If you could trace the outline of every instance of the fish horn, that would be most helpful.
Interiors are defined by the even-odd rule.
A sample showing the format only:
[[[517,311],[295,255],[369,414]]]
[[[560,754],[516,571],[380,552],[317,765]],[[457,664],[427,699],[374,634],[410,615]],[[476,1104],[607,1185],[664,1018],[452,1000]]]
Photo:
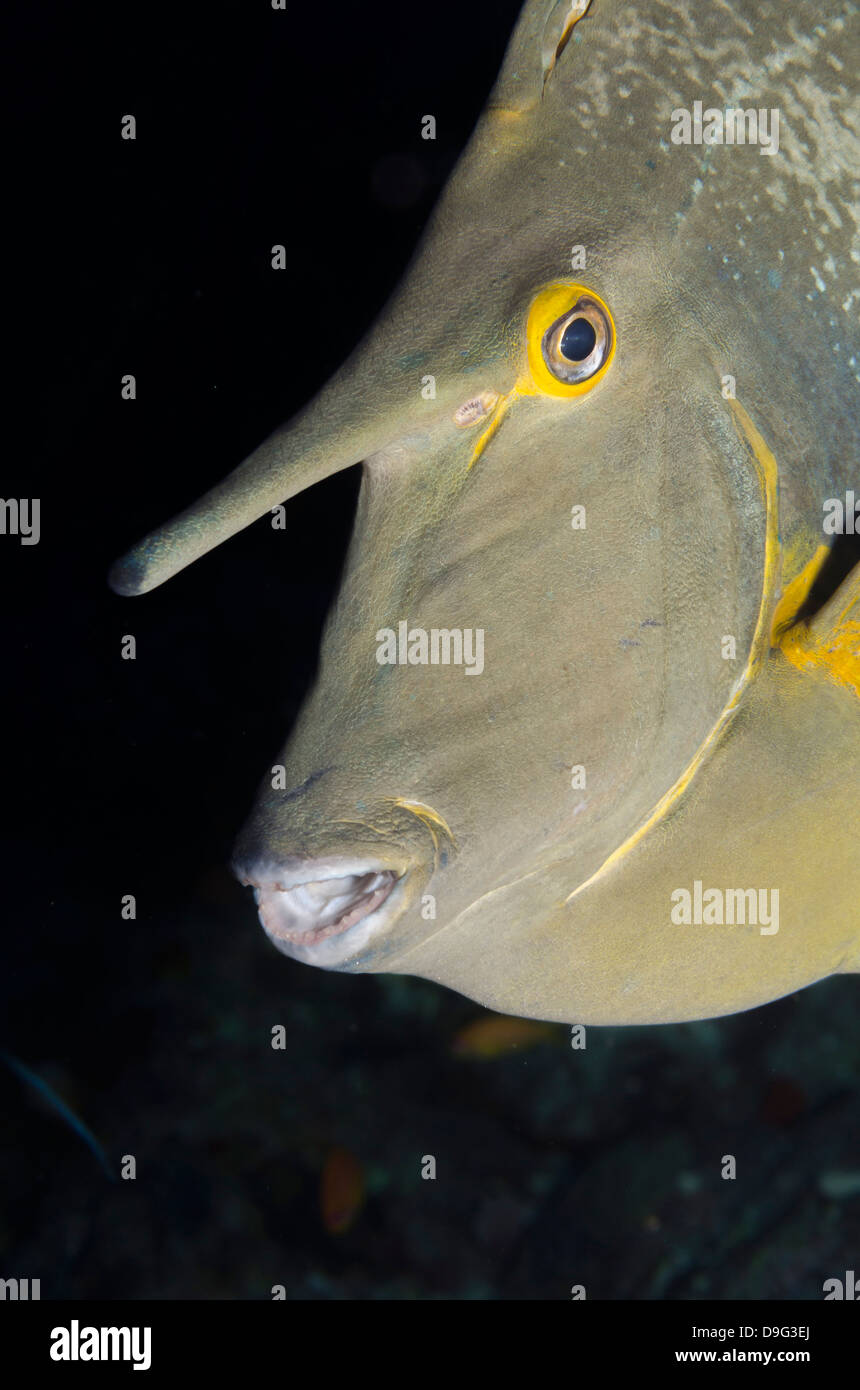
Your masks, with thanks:
[[[356,463],[387,441],[379,438],[379,415],[347,388],[336,403],[332,398],[333,381],[293,420],[279,428],[222,481],[170,521],[148,534],[112,567],[107,580],[113,590],[122,595],[141,594],[155,588],[273,508],[317,482]]]

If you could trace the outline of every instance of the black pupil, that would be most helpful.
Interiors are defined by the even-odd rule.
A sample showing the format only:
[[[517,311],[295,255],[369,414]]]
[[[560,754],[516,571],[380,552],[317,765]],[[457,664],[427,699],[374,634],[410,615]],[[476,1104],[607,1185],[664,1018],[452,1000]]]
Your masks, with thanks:
[[[596,341],[595,329],[586,318],[577,318],[571,322],[565,330],[560,343],[560,352],[567,359],[573,361],[580,361],[589,356],[593,349]]]

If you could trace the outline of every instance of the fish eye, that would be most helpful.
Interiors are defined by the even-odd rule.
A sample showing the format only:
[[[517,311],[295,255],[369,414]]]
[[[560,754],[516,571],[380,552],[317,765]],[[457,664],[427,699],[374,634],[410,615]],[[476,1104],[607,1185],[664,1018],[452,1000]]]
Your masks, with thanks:
[[[609,318],[598,301],[592,296],[586,294],[579,297],[572,309],[554,322],[544,333],[541,346],[544,361],[552,374],[560,381],[567,384],[576,384],[589,381],[607,361],[612,347],[612,326]]]
[[[545,285],[532,298],[526,321],[527,391],[562,398],[579,397],[591,391],[611,368],[617,345],[617,334],[612,314],[606,302],[593,289],[579,283],[559,280]]]

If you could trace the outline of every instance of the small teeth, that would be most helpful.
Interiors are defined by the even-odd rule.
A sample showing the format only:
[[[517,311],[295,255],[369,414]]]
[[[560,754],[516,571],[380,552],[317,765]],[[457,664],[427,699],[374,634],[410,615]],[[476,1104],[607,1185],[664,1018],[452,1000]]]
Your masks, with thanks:
[[[299,882],[289,887],[273,886],[255,887],[254,894],[263,926],[271,936],[295,943],[308,944],[344,932],[376,910],[386,900],[398,879],[392,870],[372,870],[367,872]]]

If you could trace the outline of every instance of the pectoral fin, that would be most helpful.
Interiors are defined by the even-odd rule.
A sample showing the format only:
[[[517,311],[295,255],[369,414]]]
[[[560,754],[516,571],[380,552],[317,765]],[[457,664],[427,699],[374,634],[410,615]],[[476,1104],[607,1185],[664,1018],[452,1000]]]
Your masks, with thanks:
[[[860,567],[857,567],[810,621],[801,621],[787,628],[779,637],[779,646],[786,659],[799,670],[808,674],[821,676],[842,687],[860,700]],[[860,784],[860,768],[855,764],[855,773]]]

